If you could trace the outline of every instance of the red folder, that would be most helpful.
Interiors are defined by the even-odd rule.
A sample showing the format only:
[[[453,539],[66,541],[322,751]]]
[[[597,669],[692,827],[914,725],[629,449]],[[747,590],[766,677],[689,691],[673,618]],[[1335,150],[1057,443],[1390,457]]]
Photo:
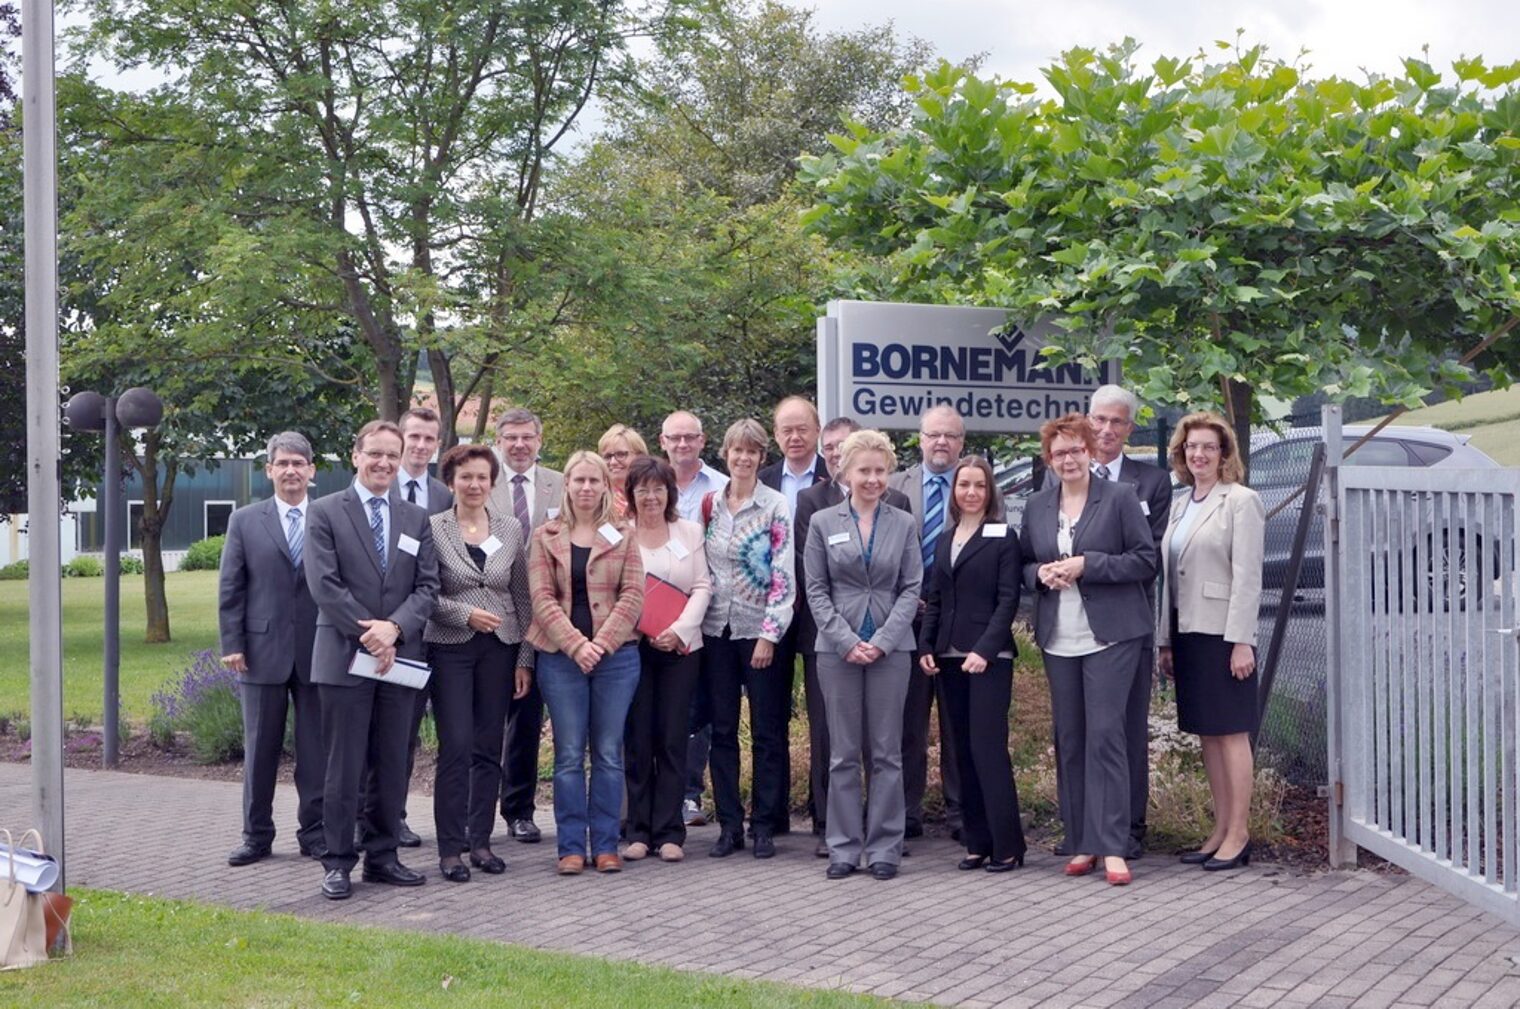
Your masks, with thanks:
[[[657,637],[672,626],[684,610],[690,596],[671,583],[652,574],[646,574],[642,612],[637,625],[637,630],[651,638]]]

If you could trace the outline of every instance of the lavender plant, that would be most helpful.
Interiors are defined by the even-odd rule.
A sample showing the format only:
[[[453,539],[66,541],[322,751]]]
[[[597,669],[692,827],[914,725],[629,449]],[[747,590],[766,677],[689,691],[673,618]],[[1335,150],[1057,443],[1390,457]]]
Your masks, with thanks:
[[[235,674],[223,667],[215,654],[208,650],[196,653],[190,667],[168,681],[152,698],[154,712],[150,722],[150,730],[155,742],[164,745],[180,731],[188,736],[192,756],[200,763],[221,763],[241,758],[243,746],[243,726]]]

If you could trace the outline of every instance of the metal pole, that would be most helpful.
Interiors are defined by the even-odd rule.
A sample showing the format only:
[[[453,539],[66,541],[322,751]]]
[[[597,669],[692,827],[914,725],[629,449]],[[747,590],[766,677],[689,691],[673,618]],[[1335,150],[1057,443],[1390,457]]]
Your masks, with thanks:
[[[60,869],[56,888],[62,892],[65,880],[63,774],[60,476],[60,437],[56,217],[56,146],[54,20],[53,0],[23,0],[23,68],[24,246],[27,387],[29,619],[33,800],[33,817]]]
[[[103,766],[109,769],[117,767],[119,759],[120,580],[120,558],[122,549],[123,505],[116,399],[113,395],[105,400],[104,529],[104,580],[103,729]]]
[[[1346,694],[1352,686],[1343,679],[1343,641],[1341,623],[1341,596],[1344,586],[1344,568],[1341,557],[1340,474],[1343,455],[1341,408],[1333,404],[1321,408],[1325,447],[1324,488],[1324,617],[1327,639],[1326,692],[1328,796],[1328,858],[1331,869],[1357,865],[1357,846],[1345,838],[1345,782],[1351,769],[1343,758],[1347,732],[1342,717]]]

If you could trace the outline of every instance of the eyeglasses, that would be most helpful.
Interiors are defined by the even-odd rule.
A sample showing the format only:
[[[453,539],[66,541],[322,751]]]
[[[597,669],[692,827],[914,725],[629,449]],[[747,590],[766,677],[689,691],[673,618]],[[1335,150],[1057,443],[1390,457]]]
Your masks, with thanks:
[[[1123,418],[1104,415],[1089,415],[1089,423],[1098,428],[1109,427],[1123,428],[1132,426],[1132,421],[1127,418]]]
[[[653,498],[667,495],[667,488],[662,484],[642,484],[634,488],[634,492],[635,497],[644,498]]]
[[[1088,454],[1088,450],[1086,447],[1070,448],[1070,449],[1055,450],[1050,453],[1052,461],[1060,461],[1066,459]]]
[[[686,443],[694,443],[704,438],[700,432],[693,434],[661,434],[662,439],[670,442],[679,444]]]
[[[292,470],[303,469],[312,464],[309,461],[300,459],[282,459],[268,463],[269,467],[279,470]]]
[[[398,462],[402,457],[400,453],[388,452],[377,450],[364,450],[360,453],[367,459],[374,461],[385,461]]]
[[[922,440],[931,442],[938,441],[958,441],[964,438],[963,432],[921,432],[920,436]]]
[[[1189,453],[1218,454],[1221,450],[1221,446],[1217,443],[1209,443],[1187,442],[1183,446],[1185,452]]]
[[[609,462],[620,461],[626,461],[632,457],[632,452],[625,450],[623,451],[617,451],[607,452],[602,454],[603,459]]]

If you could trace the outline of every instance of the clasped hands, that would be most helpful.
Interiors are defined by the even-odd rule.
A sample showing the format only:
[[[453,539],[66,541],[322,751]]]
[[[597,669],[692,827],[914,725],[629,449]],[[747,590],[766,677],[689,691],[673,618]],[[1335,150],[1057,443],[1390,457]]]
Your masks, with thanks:
[[[376,673],[383,676],[393,666],[397,653],[395,645],[401,634],[400,626],[387,619],[358,620],[358,625],[365,629],[359,640],[361,645],[377,660]]]
[[[868,665],[884,656],[883,650],[861,640],[855,644],[845,656],[846,661],[853,664]]]
[[[987,660],[975,652],[968,652],[962,659],[961,668],[963,672],[970,674],[977,674],[985,672],[988,666]],[[919,661],[920,667],[925,674],[930,676],[937,675],[940,670],[932,654],[926,653],[921,656]]]
[[[1072,587],[1085,571],[1085,556],[1077,555],[1065,559],[1049,562],[1040,566],[1037,571],[1038,580],[1050,590],[1059,591]]]

